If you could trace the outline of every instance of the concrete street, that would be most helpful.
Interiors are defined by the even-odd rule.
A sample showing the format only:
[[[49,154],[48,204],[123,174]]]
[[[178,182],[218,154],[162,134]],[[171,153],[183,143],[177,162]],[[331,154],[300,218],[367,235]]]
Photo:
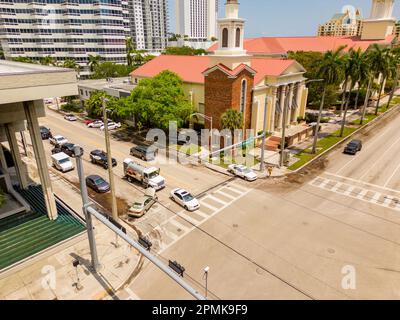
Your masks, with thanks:
[[[400,280],[398,276],[400,269],[400,219],[399,190],[400,166],[399,149],[400,133],[398,129],[400,122],[399,110],[390,119],[382,121],[378,126],[359,135],[364,143],[364,149],[356,156],[343,155],[341,148],[329,155],[322,169],[317,167],[308,174],[291,176],[283,181],[270,181],[247,184],[236,181],[232,184],[246,188],[246,195],[233,201],[204,222],[199,222],[195,228],[173,244],[158,253],[166,260],[176,260],[186,268],[188,274],[186,279],[204,293],[203,269],[206,265],[210,267],[208,282],[209,298],[215,299],[400,299]],[[142,271],[129,287],[140,299],[191,299],[189,295],[149,264],[145,264]],[[343,278],[350,269],[355,271],[355,290],[342,285]],[[218,198],[222,189],[215,188]]]

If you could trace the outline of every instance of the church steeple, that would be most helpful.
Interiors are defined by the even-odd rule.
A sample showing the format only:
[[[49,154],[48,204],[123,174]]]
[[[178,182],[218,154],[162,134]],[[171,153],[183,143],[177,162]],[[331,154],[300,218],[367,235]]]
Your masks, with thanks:
[[[238,0],[227,0],[225,7],[225,17],[218,20],[218,28],[219,36],[218,49],[214,52],[213,63],[219,61],[230,68],[233,68],[243,63],[250,64],[249,57],[244,49],[244,32],[245,20],[239,17],[239,4]]]
[[[382,40],[393,33],[395,25],[395,19],[392,17],[394,4],[394,0],[372,0],[372,4],[371,11],[369,19],[365,19],[363,22],[362,40]]]

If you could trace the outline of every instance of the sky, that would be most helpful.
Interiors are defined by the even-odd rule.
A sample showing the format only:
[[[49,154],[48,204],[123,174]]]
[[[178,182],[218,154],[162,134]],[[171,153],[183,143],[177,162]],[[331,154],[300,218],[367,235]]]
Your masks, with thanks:
[[[327,21],[334,13],[341,12],[343,5],[352,5],[357,8],[360,8],[364,17],[369,17],[372,0],[240,0],[240,17],[246,19],[246,37],[273,36],[304,36],[316,34],[318,25]],[[170,31],[175,32],[175,0],[169,0],[170,22]],[[394,16],[400,20],[400,1],[396,1],[395,5]],[[224,15],[224,8],[225,0],[220,0],[220,18]]]

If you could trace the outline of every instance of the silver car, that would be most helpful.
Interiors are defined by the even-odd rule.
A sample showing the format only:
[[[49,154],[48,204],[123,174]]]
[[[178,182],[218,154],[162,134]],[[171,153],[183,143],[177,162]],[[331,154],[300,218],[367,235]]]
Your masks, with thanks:
[[[146,189],[145,195],[134,200],[128,212],[128,216],[136,218],[142,217],[145,213],[149,211],[154,204],[156,203],[158,198],[156,194],[156,190],[153,188],[150,188]]]

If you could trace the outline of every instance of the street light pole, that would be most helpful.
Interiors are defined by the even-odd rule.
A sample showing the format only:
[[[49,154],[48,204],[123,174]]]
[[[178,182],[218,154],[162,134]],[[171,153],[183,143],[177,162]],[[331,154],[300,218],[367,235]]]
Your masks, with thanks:
[[[279,165],[281,168],[283,165],[283,156],[286,144],[286,131],[287,111],[287,106],[288,102],[286,96],[287,91],[285,90],[289,90],[285,87],[284,88],[285,91],[284,91],[283,95],[285,100],[284,105],[282,112],[283,112],[282,121],[282,128],[281,147],[281,151]]]
[[[81,194],[83,206],[83,212],[85,216],[87,232],[88,234],[89,246],[90,250],[92,267],[96,273],[99,270],[100,266],[98,259],[96,244],[93,229],[94,231],[92,220],[92,216],[86,211],[90,203],[88,195],[82,160],[82,154],[81,147],[75,144],[74,151],[76,161],[77,169],[80,185]]]
[[[108,120],[106,104],[107,100],[104,96],[102,99],[103,115],[105,138],[107,157],[107,165],[109,176],[110,188],[111,192],[112,212],[112,216],[117,222],[118,220],[118,211],[116,198],[114,178],[113,172],[113,168],[110,143],[109,137]]]
[[[203,279],[205,279],[205,298],[207,298],[208,290],[208,275],[210,268],[209,266],[208,266],[204,268],[204,272]]]

